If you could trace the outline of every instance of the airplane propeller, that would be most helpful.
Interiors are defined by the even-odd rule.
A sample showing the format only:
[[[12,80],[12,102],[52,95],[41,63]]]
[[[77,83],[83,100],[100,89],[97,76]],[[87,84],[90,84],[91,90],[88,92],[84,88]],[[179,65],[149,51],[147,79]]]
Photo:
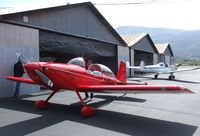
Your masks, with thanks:
[[[30,63],[30,61],[24,57],[21,53],[17,52],[16,55],[20,62],[24,64]]]
[[[53,82],[46,76],[41,72],[39,70],[35,69],[35,73],[39,76],[46,85],[50,87],[53,87]]]

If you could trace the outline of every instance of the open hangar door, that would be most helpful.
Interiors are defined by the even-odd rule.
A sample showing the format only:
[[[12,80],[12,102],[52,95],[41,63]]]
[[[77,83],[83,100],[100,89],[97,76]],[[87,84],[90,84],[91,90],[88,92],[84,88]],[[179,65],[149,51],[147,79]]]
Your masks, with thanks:
[[[117,45],[105,42],[100,41],[98,40],[88,39],[81,37],[52,32],[41,30],[39,33],[39,38],[40,56],[41,60],[45,57],[50,57],[55,58],[55,62],[59,62],[66,63],[71,59],[77,57],[85,57],[89,60],[92,60],[92,63],[98,63],[103,64],[107,66],[116,74],[117,72]]]
[[[134,64],[135,66],[139,66],[141,61],[143,60],[145,63],[145,65],[153,65],[153,53],[146,52],[138,50],[134,50]]]

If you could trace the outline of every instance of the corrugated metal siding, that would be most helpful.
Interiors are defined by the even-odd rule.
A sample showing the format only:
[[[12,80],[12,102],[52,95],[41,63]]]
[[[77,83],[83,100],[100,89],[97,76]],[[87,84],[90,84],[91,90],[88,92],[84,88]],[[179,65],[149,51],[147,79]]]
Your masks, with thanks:
[[[22,27],[7,24],[1,23],[0,24],[0,59],[1,57],[0,66],[1,64],[0,71],[0,76],[2,77],[10,75],[13,75],[13,67],[16,62],[17,62],[16,53],[19,52],[23,53],[25,56],[31,60],[38,61],[39,59],[39,34],[38,30]],[[3,78],[0,78],[0,97],[4,97],[13,96],[16,82],[9,81]],[[39,91],[39,87],[37,86],[29,85],[25,84],[21,84],[20,91],[21,89],[20,94],[25,94],[33,92]],[[27,74],[23,76],[27,77]]]
[[[147,37],[144,37],[144,38],[135,44],[134,49],[147,52],[151,53],[155,53],[155,51],[152,47],[151,43],[148,41]]]
[[[159,54],[164,54],[165,50],[166,50],[169,44],[167,43],[157,43],[159,44],[155,44],[156,49],[158,50]]]
[[[145,33],[143,34],[137,34],[125,35],[121,35],[122,39],[127,43],[128,47],[132,47],[133,46],[148,34]]]
[[[18,15],[19,16],[13,18],[13,16],[9,18],[3,18],[5,19],[19,21],[19,22],[23,22],[23,16],[27,16],[28,18],[28,24],[29,24],[41,27],[48,28],[59,31],[79,35],[81,35],[107,41],[109,42],[120,43],[112,33],[103,24],[92,11],[88,6],[84,6],[84,7],[60,9],[53,10],[28,13],[22,13]]]
[[[155,50],[153,48],[154,44],[153,46],[152,44],[148,39],[147,35],[148,35],[147,33],[143,33],[141,34],[136,34],[126,35],[122,35],[122,39],[128,44],[128,47],[130,47],[134,49],[147,52],[154,53],[155,53]]]

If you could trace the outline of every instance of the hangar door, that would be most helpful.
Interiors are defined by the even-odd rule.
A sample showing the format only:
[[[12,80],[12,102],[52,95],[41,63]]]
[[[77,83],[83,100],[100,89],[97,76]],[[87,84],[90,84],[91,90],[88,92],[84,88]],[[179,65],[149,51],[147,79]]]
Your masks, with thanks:
[[[116,73],[117,67],[117,45],[104,42],[101,42],[96,40],[92,40],[84,38],[71,35],[67,35],[53,32],[45,31],[40,31],[39,34],[40,55],[41,59],[43,57],[54,57],[56,58],[56,62],[67,62],[71,59],[75,57],[85,57],[88,59],[92,60],[93,63],[100,63],[106,65],[113,70],[114,73]]]
[[[152,65],[153,63],[153,53],[146,52],[138,50],[134,50],[134,64],[135,66],[139,66],[142,59],[145,63],[145,65]]]

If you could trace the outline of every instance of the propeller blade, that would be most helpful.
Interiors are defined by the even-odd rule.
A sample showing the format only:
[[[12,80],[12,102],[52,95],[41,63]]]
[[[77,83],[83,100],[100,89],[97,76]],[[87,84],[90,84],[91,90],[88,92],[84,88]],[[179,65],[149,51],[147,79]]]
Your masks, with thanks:
[[[21,53],[16,53],[17,58],[19,59],[21,63],[25,64],[30,63],[30,61],[24,57]]]
[[[35,73],[39,76],[46,85],[50,87],[53,87],[53,82],[46,76],[41,72],[39,70],[35,69]]]

